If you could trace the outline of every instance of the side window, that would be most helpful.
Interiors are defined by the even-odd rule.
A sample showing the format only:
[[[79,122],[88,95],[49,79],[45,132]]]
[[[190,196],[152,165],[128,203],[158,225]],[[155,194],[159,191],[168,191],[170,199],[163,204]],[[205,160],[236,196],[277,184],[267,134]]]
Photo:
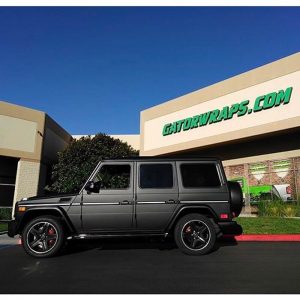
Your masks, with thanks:
[[[94,179],[95,187],[98,189],[128,189],[130,186],[130,165],[115,165],[111,164],[113,165],[104,165],[102,166]]]
[[[218,187],[221,185],[219,177],[217,170],[216,165],[212,163],[191,163],[189,164],[181,164],[180,168],[183,185],[186,188],[192,188],[213,187]]]
[[[173,169],[171,164],[141,164],[140,167],[140,178],[139,182],[140,188],[144,189],[149,188],[172,188],[173,186]]]

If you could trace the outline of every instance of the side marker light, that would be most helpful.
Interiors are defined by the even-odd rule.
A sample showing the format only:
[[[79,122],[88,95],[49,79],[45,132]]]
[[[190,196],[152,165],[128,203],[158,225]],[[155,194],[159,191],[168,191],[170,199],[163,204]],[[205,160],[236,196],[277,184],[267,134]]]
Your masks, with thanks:
[[[223,213],[225,214],[220,214],[220,219],[228,219],[228,214],[227,214]]]

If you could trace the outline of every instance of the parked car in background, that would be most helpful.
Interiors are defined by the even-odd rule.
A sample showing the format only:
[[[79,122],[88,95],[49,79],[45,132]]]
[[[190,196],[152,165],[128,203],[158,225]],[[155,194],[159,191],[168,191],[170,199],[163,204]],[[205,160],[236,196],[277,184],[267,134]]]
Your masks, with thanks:
[[[245,200],[246,194],[249,194],[250,198],[250,204],[255,204],[259,201],[264,200],[281,200],[285,202],[290,202],[294,201],[292,197],[292,189],[290,184],[263,185],[249,186],[247,181],[245,177],[239,177],[230,179],[230,181],[237,182],[239,183],[242,189],[243,195],[243,203]]]

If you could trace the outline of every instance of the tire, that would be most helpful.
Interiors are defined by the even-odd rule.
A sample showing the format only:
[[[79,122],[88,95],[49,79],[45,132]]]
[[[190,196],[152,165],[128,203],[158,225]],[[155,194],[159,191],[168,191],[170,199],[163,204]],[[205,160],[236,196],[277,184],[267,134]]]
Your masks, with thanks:
[[[26,253],[34,257],[42,258],[51,257],[57,254],[61,249],[63,245],[65,240],[65,236],[62,224],[58,219],[52,216],[42,216],[37,218],[36,218],[26,224],[23,230],[21,235],[22,243],[24,249]]]
[[[174,234],[175,241],[179,249],[184,253],[190,255],[203,255],[209,253],[213,249],[216,242],[216,231],[210,219],[200,214],[188,214],[179,220],[175,227]]]

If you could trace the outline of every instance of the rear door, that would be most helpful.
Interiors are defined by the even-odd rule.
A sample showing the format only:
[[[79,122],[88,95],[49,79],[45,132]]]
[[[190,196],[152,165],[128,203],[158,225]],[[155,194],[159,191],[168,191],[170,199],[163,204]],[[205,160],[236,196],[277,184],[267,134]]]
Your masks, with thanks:
[[[180,194],[179,199],[181,204],[191,205],[196,204],[203,204],[204,206],[211,207],[213,211],[218,213],[220,212],[229,213],[229,192],[226,183],[226,179],[221,166],[215,161],[177,161],[177,168]]]
[[[137,183],[136,206],[136,225],[138,230],[160,231],[164,229],[168,223],[178,203],[178,188],[175,163],[173,162],[137,162]]]

